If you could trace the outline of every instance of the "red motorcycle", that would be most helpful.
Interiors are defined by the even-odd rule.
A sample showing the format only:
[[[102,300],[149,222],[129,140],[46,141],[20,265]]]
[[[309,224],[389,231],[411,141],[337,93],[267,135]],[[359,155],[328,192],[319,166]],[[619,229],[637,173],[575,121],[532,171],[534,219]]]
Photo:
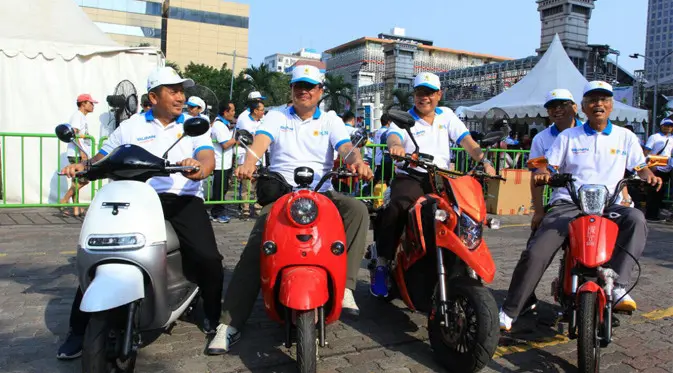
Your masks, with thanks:
[[[356,175],[343,169],[326,173],[313,191],[309,189],[315,174],[309,167],[300,167],[294,170],[294,180],[298,186],[297,190],[278,199],[269,212],[263,238],[261,264],[261,287],[266,313],[272,319],[284,324],[286,333],[285,347],[292,347],[293,325],[296,326],[297,364],[299,372],[315,372],[317,356],[316,339],[321,347],[325,346],[325,325],[338,320],[341,313],[347,273],[347,253],[345,229],[339,211],[330,199],[316,191],[334,175],[341,178],[351,177]]]
[[[600,368],[600,348],[608,346],[612,341],[613,315],[612,303],[618,303],[621,299],[613,300],[612,294],[618,274],[608,266],[602,266],[611,260],[619,231],[618,225],[603,214],[605,208],[612,205],[628,182],[636,179],[632,177],[623,179],[617,185],[612,195],[604,185],[582,185],[579,190],[575,189],[573,174],[556,174],[551,175],[547,185],[556,188],[566,187],[573,202],[582,212],[570,222],[568,236],[562,248],[563,252],[558,276],[552,283],[552,295],[562,308],[561,316],[568,321],[568,338],[578,340],[578,367],[580,372],[598,372]],[[548,168],[547,160],[543,157],[528,160],[527,166],[532,169]],[[647,167],[666,164],[668,157],[649,157]],[[636,281],[629,291],[635,287]]]
[[[503,179],[499,176],[490,176],[480,171],[473,171],[472,176],[443,169],[432,163],[431,156],[419,154],[416,142],[410,130],[415,121],[408,113],[391,110],[389,114],[393,122],[405,129],[416,146],[416,151],[403,157],[397,157],[413,167],[420,167],[428,171],[433,192],[419,198],[410,209],[405,232],[401,238],[395,257],[390,266],[389,290],[387,300],[401,298],[410,310],[428,313],[428,328],[430,343],[436,359],[451,372],[476,372],[482,369],[491,359],[496,350],[499,338],[498,308],[490,290],[484,287],[483,282],[489,283],[493,281],[496,268],[489,250],[482,238],[484,226],[495,225],[495,221],[488,221],[482,186],[475,177]],[[368,249],[366,256],[370,261],[369,268],[373,270],[376,265],[376,248],[374,243]],[[502,132],[490,133],[484,141],[503,138]],[[385,206],[377,213],[385,213]]]

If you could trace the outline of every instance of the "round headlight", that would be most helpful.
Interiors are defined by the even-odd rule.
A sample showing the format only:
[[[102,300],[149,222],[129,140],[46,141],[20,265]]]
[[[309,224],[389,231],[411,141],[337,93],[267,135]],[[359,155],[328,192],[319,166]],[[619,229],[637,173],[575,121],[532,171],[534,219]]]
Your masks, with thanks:
[[[298,198],[293,201],[290,210],[291,216],[294,221],[298,224],[303,225],[307,225],[313,222],[317,217],[317,207],[315,203],[312,199],[308,198]]]

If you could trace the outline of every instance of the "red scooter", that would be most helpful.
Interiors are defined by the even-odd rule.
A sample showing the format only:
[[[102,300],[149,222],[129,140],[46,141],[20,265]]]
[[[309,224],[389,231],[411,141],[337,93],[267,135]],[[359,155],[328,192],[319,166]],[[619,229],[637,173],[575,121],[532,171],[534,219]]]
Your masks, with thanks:
[[[278,199],[269,212],[263,238],[261,264],[261,288],[266,312],[270,318],[284,324],[286,333],[285,347],[292,347],[293,325],[296,325],[297,364],[299,372],[315,372],[317,356],[316,339],[321,347],[325,346],[325,325],[338,320],[341,313],[347,273],[347,253],[345,229],[339,211],[330,199],[317,192],[325,182],[335,175],[340,178],[354,177],[355,173],[342,169],[325,174],[314,190],[309,190],[315,174],[309,167],[300,167],[294,170],[294,181],[299,186],[297,190]]]
[[[482,237],[483,228],[497,222],[487,220],[486,207],[481,185],[475,177],[503,179],[499,176],[490,176],[481,171],[473,170],[472,175],[441,169],[432,162],[431,156],[418,153],[418,146],[410,130],[415,121],[408,113],[392,110],[388,112],[394,123],[406,130],[416,147],[416,151],[403,157],[395,157],[409,165],[427,170],[433,191],[419,198],[409,210],[405,234],[401,237],[395,258],[390,265],[388,300],[400,298],[410,310],[428,313],[428,330],[430,342],[436,359],[450,372],[471,373],[481,370],[491,359],[497,347],[499,336],[496,302],[490,290],[482,285],[493,281],[496,268],[489,250]],[[366,256],[370,261],[370,270],[376,267],[376,244],[369,246]],[[501,131],[488,134],[484,142],[499,140],[505,135]],[[385,214],[385,205],[378,213]],[[375,232],[375,236],[389,232]]]
[[[604,209],[614,203],[627,182],[637,179],[633,177],[622,179],[617,185],[611,196],[605,185],[584,185],[576,190],[573,175],[554,173],[546,184],[555,188],[566,187],[573,202],[582,212],[570,222],[568,236],[562,248],[563,254],[558,276],[552,283],[552,295],[562,308],[561,316],[569,322],[568,331],[569,339],[578,339],[578,371],[583,372],[598,372],[600,368],[600,348],[608,346],[612,342],[613,315],[612,305],[621,299],[612,300],[612,293],[618,274],[608,266],[602,266],[611,260],[619,231],[617,224],[604,215]],[[549,165],[544,157],[530,159],[527,164],[530,169],[546,169]],[[648,157],[647,167],[666,165],[668,157]]]

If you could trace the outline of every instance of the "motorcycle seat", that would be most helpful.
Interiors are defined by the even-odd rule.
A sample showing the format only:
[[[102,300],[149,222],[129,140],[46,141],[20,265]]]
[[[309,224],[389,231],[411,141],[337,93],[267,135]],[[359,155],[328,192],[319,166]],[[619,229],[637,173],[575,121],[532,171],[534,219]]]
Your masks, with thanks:
[[[174,251],[179,250],[180,246],[177,234],[176,233],[170,222],[165,220],[166,235],[167,241],[167,253],[170,253]]]

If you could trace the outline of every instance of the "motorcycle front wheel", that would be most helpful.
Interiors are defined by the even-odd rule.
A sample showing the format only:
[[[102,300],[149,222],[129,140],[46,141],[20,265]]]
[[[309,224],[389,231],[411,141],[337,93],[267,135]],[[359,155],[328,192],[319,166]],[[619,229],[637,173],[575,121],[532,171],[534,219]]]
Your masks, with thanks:
[[[599,314],[597,298],[597,294],[592,292],[584,292],[579,295],[577,322],[578,346],[578,372],[589,373],[599,372],[600,368],[600,339],[598,335],[599,327]]]
[[[135,352],[126,360],[119,359],[123,337],[123,314],[119,308],[102,312],[92,313],[84,335],[82,357],[82,372],[99,373],[117,372],[130,373],[134,372],[136,357]],[[122,307],[123,311],[127,308]]]
[[[482,369],[492,358],[497,347],[499,337],[498,318],[498,308],[491,292],[477,280],[465,277],[452,278],[448,283],[447,305],[449,324],[443,325],[443,319],[439,309],[439,286],[436,287],[433,299],[433,306],[428,318],[428,328],[430,343],[437,361],[449,370],[458,373],[474,373]]]
[[[317,338],[315,316],[315,310],[310,310],[308,311],[297,311],[296,320],[296,326],[297,340],[296,344],[297,362],[297,368],[299,373],[316,373],[317,357]]]

